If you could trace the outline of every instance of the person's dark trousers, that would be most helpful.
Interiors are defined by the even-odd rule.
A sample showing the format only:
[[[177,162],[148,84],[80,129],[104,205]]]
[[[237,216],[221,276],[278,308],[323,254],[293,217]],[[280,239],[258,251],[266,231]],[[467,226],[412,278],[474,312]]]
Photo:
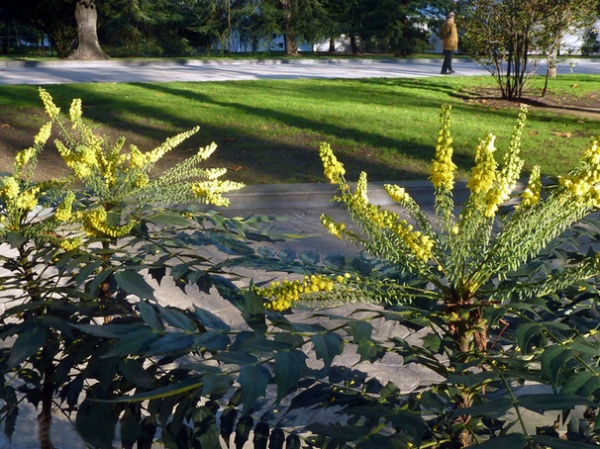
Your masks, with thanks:
[[[454,71],[452,68],[452,60],[454,51],[452,50],[444,50],[444,60],[441,72],[443,74],[454,73]]]

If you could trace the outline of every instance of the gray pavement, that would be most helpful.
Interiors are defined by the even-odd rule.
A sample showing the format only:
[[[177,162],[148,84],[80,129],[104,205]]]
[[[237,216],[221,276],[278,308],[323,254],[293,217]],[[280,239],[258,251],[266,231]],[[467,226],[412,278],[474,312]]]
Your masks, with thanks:
[[[400,77],[414,77],[439,76],[440,60],[341,60],[301,60],[197,61],[185,60],[155,63],[151,62],[97,61],[62,61],[38,63],[13,61],[0,61],[0,84],[45,84],[91,82],[211,81],[262,79]],[[294,184],[290,185],[250,186],[229,196],[232,202],[231,207],[222,211],[227,215],[245,215],[260,213],[278,217],[272,228],[279,234],[293,234],[304,238],[278,242],[279,247],[291,248],[298,252],[306,250],[316,250],[323,254],[338,252],[350,253],[359,251],[355,246],[328,235],[319,222],[320,213],[326,213],[339,220],[349,220],[344,210],[329,203],[335,191],[333,186],[325,184]],[[404,392],[435,379],[419,366],[404,366],[401,360],[384,360],[379,364],[361,366],[371,375],[396,382]],[[209,308],[235,325],[239,319],[223,300],[183,294],[175,286],[161,285],[157,292],[157,298],[166,303],[188,308],[194,302]],[[32,409],[22,411],[12,444],[0,433],[0,449],[26,449],[38,447],[35,414]],[[56,448],[77,449],[85,447],[67,419],[56,410],[53,436]],[[402,183],[429,214],[433,212],[431,187],[427,181]],[[600,62],[579,60],[575,66],[565,62],[559,66],[559,73],[600,73]],[[456,75],[486,75],[487,71],[472,61],[457,59],[455,63]],[[372,201],[385,207],[394,208],[379,184],[372,184],[369,190]],[[357,361],[355,353],[350,349],[340,358],[339,363],[352,364]],[[404,331],[387,327],[383,322],[379,331],[383,336]],[[461,201],[467,191],[459,186],[456,200]],[[272,278],[273,274],[249,272],[248,275]]]
[[[34,84],[39,85],[63,83],[110,82],[160,82],[183,81],[200,82],[234,80],[322,78],[414,78],[434,76],[440,76],[441,59],[329,59],[268,60],[258,59],[232,60],[169,60],[156,62],[139,60],[75,61],[0,61],[0,84]],[[592,74],[600,74],[600,61],[578,59],[561,61],[558,66],[559,74],[571,73]],[[486,69],[471,60],[454,58],[455,76],[485,75],[490,74]],[[539,70],[543,70],[546,62],[541,62]]]

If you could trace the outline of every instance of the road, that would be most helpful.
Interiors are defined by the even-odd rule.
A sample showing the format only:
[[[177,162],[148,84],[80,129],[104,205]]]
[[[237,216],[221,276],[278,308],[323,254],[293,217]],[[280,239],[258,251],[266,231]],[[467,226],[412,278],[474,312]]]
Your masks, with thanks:
[[[161,82],[188,81],[197,82],[239,80],[316,78],[371,78],[375,77],[396,78],[440,76],[441,59],[337,59],[268,60],[209,60],[129,61],[110,60],[106,61],[0,61],[0,84],[34,84],[38,85],[68,83],[109,82]],[[568,61],[559,63],[558,73],[600,74],[600,61],[586,60],[578,60],[572,64]],[[488,75],[488,71],[473,61],[455,58],[454,65],[456,72],[453,76]],[[540,71],[545,67],[542,63]]]

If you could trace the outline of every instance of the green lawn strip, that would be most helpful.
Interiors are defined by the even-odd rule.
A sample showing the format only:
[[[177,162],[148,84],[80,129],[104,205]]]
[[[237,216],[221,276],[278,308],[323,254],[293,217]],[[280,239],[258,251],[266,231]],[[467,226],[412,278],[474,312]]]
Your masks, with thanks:
[[[45,86],[65,112],[73,98],[82,98],[85,116],[113,136],[123,135],[144,150],[150,149],[167,137],[197,125],[202,126],[199,134],[176,150],[187,156],[198,147],[215,141],[220,147],[207,164],[230,168],[228,178],[252,184],[267,183],[324,182],[317,150],[321,141],[329,142],[348,169],[348,179],[355,179],[363,169],[372,181],[426,179],[434,152],[439,124],[440,105],[447,103],[453,105],[452,126],[456,161],[462,177],[468,175],[477,143],[490,132],[496,134],[500,155],[506,148],[518,110],[518,104],[508,108],[494,106],[492,102],[472,101],[473,91],[496,87],[490,76],[407,79],[309,80],[269,80],[201,83],[155,83],[133,84],[100,83]],[[545,175],[555,175],[574,165],[593,137],[600,134],[600,121],[585,117],[563,114],[558,109],[550,111],[531,110],[523,140],[523,156],[529,165],[540,164]],[[36,86],[0,86],[0,126],[29,131],[31,139],[44,119]],[[550,81],[549,92],[554,94],[599,95],[598,76],[564,75]],[[0,128],[0,151],[20,150],[10,146],[19,140],[6,139]],[[543,85],[543,76],[532,81],[531,93],[537,94]]]

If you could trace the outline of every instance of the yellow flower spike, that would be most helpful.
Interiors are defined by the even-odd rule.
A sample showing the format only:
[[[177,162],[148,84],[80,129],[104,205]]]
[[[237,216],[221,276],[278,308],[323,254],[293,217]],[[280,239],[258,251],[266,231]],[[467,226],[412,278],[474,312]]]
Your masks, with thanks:
[[[55,105],[51,96],[47,91],[42,88],[39,88],[39,93],[46,112],[50,118],[55,119],[60,113],[60,109]]]
[[[50,138],[52,129],[52,121],[49,121],[42,126],[37,134],[34,139],[34,144],[37,146],[41,146],[45,145],[49,138]]]
[[[73,123],[73,128],[75,128],[80,121],[82,116],[82,103],[81,99],[74,99],[71,104],[69,111],[69,115],[70,119]]]
[[[496,179],[496,172],[497,164],[494,158],[495,146],[494,147],[495,136],[490,134],[485,141],[481,142],[479,146],[477,147],[475,161],[476,164],[472,171],[472,177],[466,186],[474,193],[486,193],[491,189],[493,184]]]
[[[80,237],[76,237],[74,238],[61,240],[59,243],[60,248],[67,252],[72,251],[82,246],[83,242],[82,238]]]
[[[328,232],[334,236],[341,239],[342,235],[346,228],[344,223],[338,223],[332,220],[329,216],[325,215],[321,215],[321,222]]]
[[[14,177],[10,176],[5,176],[7,177],[2,178],[2,188],[1,192],[2,198],[6,201],[15,200],[19,196],[20,192],[20,187],[18,181]]]
[[[70,190],[65,197],[63,201],[57,208],[55,212],[55,217],[56,221],[61,222],[65,222],[69,221],[72,217],[72,205],[75,198],[75,194]]]
[[[37,152],[36,148],[31,147],[17,153],[15,159],[13,168],[15,172],[19,172],[30,162]]]
[[[531,207],[535,205],[540,201],[541,195],[541,191],[540,166],[535,166],[533,167],[528,184],[526,188],[521,195],[522,202],[516,207],[520,208],[524,208]]]
[[[24,211],[31,211],[37,206],[38,202],[38,195],[40,191],[39,187],[33,187],[26,190],[19,195],[16,199],[16,207]]]
[[[406,192],[405,188],[395,185],[385,184],[384,188],[392,200],[401,205],[406,203],[411,199],[410,195]]]
[[[217,148],[217,144],[215,142],[211,142],[211,144],[205,147],[199,149],[198,153],[198,157],[203,160],[204,160],[210,157]]]
[[[450,117],[451,105],[444,105],[442,108],[441,117],[442,125],[439,132],[438,139],[438,143],[434,159],[432,163],[432,170],[430,180],[435,188],[445,191],[452,191],[454,184],[454,173],[457,167],[452,161],[453,151],[452,144],[453,140],[450,134]]]
[[[325,176],[329,179],[331,184],[338,184],[346,173],[345,169],[342,163],[338,161],[331,148],[329,144],[325,143],[321,143],[319,153],[324,166]]]

